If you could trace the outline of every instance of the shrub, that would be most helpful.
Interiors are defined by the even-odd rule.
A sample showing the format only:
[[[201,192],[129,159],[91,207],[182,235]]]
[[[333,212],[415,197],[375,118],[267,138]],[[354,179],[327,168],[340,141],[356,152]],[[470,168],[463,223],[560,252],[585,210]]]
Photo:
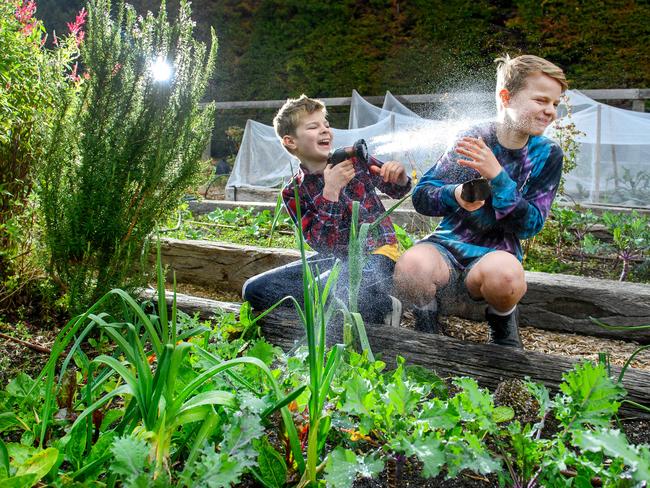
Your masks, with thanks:
[[[189,3],[181,0],[178,20],[172,24],[167,21],[164,3],[157,16],[138,17],[132,7],[120,1],[112,16],[111,0],[90,0],[88,26],[81,54],[86,79],[80,97],[71,100],[61,112],[40,173],[40,190],[47,242],[51,260],[51,270],[68,291],[70,303],[82,309],[108,290],[118,285],[128,289],[139,284],[134,271],[138,258],[144,256],[148,237],[159,221],[176,206],[187,187],[191,185],[201,170],[201,154],[208,141],[214,116],[214,105],[201,108],[200,104],[215,63],[216,39],[213,31],[211,49],[193,38],[193,25]],[[172,75],[169,81],[157,80],[155,66],[163,60],[169,60]]]
[[[24,251],[30,222],[28,208],[34,173],[44,148],[44,143],[52,126],[52,115],[68,90],[74,90],[74,85],[69,82],[67,68],[77,55],[77,44],[74,35],[58,40],[55,50],[44,49],[45,32],[41,22],[34,17],[36,2],[24,0],[0,2],[0,278],[3,286],[17,269],[14,265],[16,256]]]

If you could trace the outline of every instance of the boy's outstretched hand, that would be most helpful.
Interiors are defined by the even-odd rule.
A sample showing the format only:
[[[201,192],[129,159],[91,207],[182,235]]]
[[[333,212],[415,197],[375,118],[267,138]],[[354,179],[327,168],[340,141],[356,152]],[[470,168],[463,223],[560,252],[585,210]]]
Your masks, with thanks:
[[[491,149],[487,145],[482,138],[464,137],[458,141],[455,151],[468,159],[459,159],[457,162],[461,165],[474,169],[480,173],[480,175],[489,180],[493,179],[501,172],[502,168]]]
[[[328,200],[335,202],[339,200],[340,192],[352,179],[356,173],[352,160],[348,159],[334,166],[330,164],[327,165],[324,170],[324,180],[323,197]]]
[[[408,182],[408,176],[404,167],[399,161],[388,161],[380,167],[373,165],[369,166],[369,171],[374,174],[380,176],[384,182],[395,184],[402,186],[406,185]]]

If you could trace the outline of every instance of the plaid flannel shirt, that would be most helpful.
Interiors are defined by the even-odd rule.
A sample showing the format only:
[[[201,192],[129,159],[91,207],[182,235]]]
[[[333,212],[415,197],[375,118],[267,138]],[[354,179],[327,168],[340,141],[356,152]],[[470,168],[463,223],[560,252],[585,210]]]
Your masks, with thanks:
[[[324,173],[311,173],[301,165],[298,171],[284,188],[282,192],[283,201],[292,219],[297,222],[296,202],[294,192],[294,186],[297,182],[301,209],[303,236],[312,248],[318,252],[339,257],[347,257],[353,201],[359,201],[359,224],[372,223],[386,211],[374,188],[393,198],[402,198],[411,189],[411,180],[404,186],[384,182],[380,176],[370,174],[364,165],[357,163],[353,158],[356,174],[341,192],[338,201],[332,202],[323,197],[324,181]],[[367,239],[367,250],[374,250],[384,245],[397,243],[392,221],[387,216]]]

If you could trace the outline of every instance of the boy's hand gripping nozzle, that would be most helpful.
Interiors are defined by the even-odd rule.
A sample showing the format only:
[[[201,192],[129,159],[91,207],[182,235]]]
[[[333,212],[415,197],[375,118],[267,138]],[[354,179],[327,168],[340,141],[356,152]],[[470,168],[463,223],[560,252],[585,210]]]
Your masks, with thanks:
[[[382,166],[381,162],[373,158],[372,163],[370,160],[367,145],[364,139],[359,139],[352,146],[342,147],[336,149],[330,153],[327,163],[333,166],[345,160],[355,157],[360,162],[369,168],[370,165],[377,166]]]

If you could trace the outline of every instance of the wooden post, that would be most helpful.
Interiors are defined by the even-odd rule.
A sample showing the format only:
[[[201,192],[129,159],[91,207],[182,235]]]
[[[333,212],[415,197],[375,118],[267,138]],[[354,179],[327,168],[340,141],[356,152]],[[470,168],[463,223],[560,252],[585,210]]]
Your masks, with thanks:
[[[602,109],[602,105],[598,103],[597,108],[596,131],[596,142],[594,162],[594,184],[593,189],[592,202],[597,203],[600,199],[600,183],[601,149],[601,127]]]
[[[635,111],[641,112],[645,112],[645,100],[641,99],[637,99],[639,100],[633,100],[632,103],[632,110]]]

